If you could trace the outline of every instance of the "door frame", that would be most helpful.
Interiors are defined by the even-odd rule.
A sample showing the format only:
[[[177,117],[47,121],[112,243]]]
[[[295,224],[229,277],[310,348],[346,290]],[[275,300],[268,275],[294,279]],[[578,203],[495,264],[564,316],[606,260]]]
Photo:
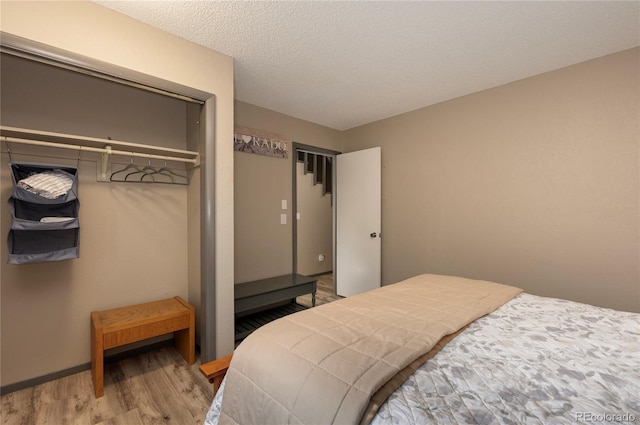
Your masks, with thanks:
[[[335,269],[335,251],[336,241],[335,234],[336,212],[335,208],[336,190],[336,162],[335,157],[343,152],[317,147],[296,142],[292,142],[291,147],[292,181],[292,199],[291,203],[292,213],[292,257],[293,261],[292,266],[292,273],[297,275],[297,184],[297,155],[299,150],[333,157],[332,176],[332,192],[331,192],[333,208],[332,208],[333,258],[332,257],[333,265]]]

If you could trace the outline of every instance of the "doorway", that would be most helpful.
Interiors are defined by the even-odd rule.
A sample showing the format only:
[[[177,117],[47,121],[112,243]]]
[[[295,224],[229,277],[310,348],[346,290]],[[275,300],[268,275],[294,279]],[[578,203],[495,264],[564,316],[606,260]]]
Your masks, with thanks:
[[[292,209],[294,213],[292,229],[293,239],[293,273],[297,274],[327,277],[326,281],[333,282],[332,276],[335,259],[335,167],[336,156],[339,152],[298,143],[292,143]]]

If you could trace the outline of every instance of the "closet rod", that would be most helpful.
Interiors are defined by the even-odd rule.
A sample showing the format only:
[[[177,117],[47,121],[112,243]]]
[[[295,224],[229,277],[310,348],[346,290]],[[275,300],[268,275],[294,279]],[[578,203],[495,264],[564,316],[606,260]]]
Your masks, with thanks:
[[[114,150],[108,145],[104,148],[98,148],[85,146],[35,140],[11,137],[7,136],[1,136],[6,143],[16,143],[56,148],[69,149],[79,151],[95,152],[110,155],[119,155],[137,157],[141,157],[151,159],[160,159],[168,161],[190,163],[196,165],[198,164],[198,158],[185,158],[152,154],[142,153],[131,151]]]

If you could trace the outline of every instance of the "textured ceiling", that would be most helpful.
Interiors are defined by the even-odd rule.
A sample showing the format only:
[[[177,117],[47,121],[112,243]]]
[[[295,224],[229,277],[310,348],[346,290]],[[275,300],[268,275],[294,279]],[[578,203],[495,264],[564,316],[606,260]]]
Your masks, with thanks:
[[[100,4],[183,38],[234,57],[236,99],[340,130],[347,129],[429,105],[640,45],[640,2],[578,1],[491,2],[381,1],[294,2],[144,1],[95,1]]]

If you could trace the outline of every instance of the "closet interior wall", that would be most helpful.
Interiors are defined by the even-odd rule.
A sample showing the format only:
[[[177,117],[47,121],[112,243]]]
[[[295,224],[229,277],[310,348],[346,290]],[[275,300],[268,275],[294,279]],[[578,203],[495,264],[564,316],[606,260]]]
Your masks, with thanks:
[[[83,152],[79,161],[77,151],[10,144],[12,160],[79,166],[80,232],[80,258],[60,262],[18,265],[6,264],[7,252],[6,237],[10,222],[10,215],[6,206],[12,187],[8,164],[7,145],[2,141],[1,174],[1,291],[1,374],[3,387],[58,371],[85,366],[90,358],[89,320],[91,311],[145,302],[178,295],[186,299],[198,297],[197,285],[189,285],[188,215],[199,205],[189,205],[188,193],[200,188],[160,184],[101,183],[95,178],[101,155]],[[199,112],[183,101],[3,54],[1,60],[1,125],[133,142],[177,149],[192,149],[199,137]],[[113,168],[129,163],[131,158],[113,157]],[[167,166],[184,170],[185,165],[174,163]],[[137,158],[136,164],[147,165],[148,160]],[[152,165],[163,166],[162,161],[151,161]]]

